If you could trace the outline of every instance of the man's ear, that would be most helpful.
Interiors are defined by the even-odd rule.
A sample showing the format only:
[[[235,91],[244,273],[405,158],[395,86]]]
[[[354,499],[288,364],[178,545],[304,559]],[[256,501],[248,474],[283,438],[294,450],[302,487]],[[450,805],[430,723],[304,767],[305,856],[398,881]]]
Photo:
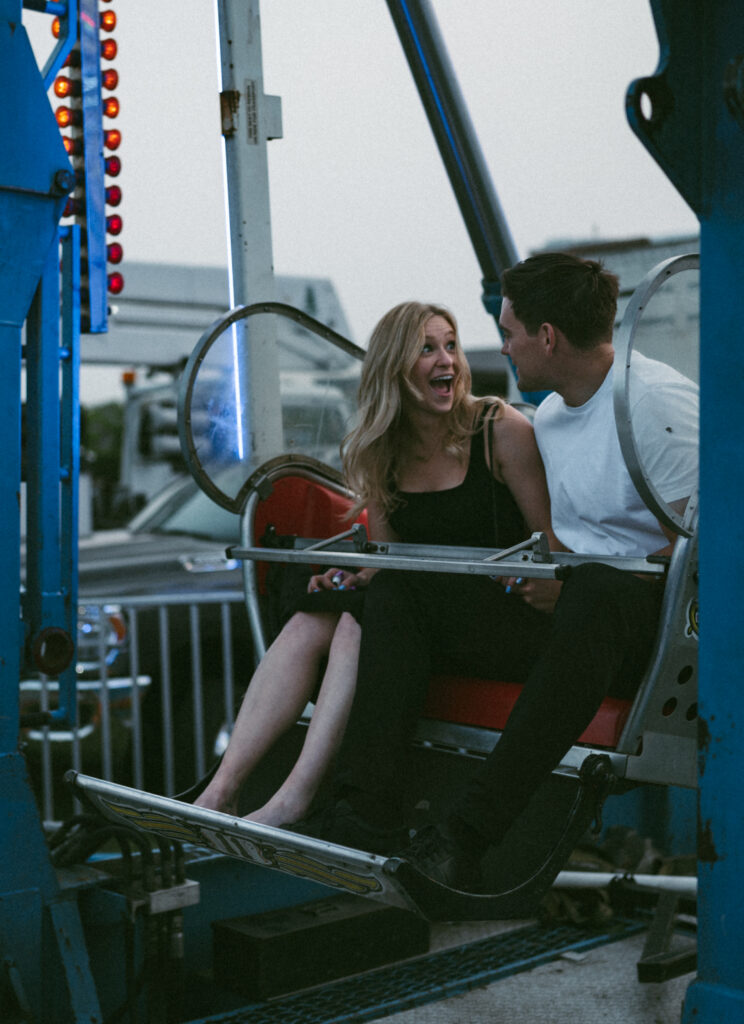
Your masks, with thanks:
[[[552,324],[548,322],[544,322],[540,327],[539,333],[541,340],[545,347],[546,354],[552,354],[555,348],[557,338],[557,334],[556,330]]]

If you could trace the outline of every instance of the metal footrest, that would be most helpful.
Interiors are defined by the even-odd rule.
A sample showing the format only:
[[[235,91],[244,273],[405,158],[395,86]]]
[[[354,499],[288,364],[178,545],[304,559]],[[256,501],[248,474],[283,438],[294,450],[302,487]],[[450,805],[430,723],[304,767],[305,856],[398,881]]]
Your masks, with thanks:
[[[311,880],[355,895],[367,897],[417,913],[431,921],[496,920],[531,916],[582,833],[586,830],[597,808],[597,788],[605,785],[606,772],[585,773],[584,783],[578,785],[568,818],[525,877],[511,882],[500,891],[482,895],[457,891],[435,883],[400,858],[379,856],[198,807],[191,804],[89,777],[72,771],[65,778],[98,811],[116,824],[213,850],[238,859]]]

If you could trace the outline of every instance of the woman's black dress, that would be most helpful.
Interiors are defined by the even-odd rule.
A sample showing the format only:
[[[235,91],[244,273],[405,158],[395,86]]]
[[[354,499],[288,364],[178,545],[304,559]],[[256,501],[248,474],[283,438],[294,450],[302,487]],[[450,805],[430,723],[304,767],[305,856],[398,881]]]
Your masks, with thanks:
[[[517,505],[508,487],[494,478],[485,461],[483,419],[472,438],[467,473],[461,484],[444,490],[427,492],[398,492],[400,503],[390,517],[390,525],[402,543],[483,547],[508,547],[526,538],[529,534]],[[362,623],[365,589],[349,591],[325,590],[312,593],[305,593],[290,602],[289,611],[351,613]]]

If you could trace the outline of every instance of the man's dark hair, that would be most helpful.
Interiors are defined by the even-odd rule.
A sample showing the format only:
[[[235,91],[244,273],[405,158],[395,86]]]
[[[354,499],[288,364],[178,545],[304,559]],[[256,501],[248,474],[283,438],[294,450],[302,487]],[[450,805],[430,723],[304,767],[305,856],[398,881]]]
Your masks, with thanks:
[[[503,295],[510,300],[515,316],[523,323],[530,334],[535,334],[542,323],[550,323],[561,330],[571,344],[581,349],[590,349],[598,343],[611,337],[617,307],[618,277],[604,269],[601,263],[562,253],[543,253],[524,260],[502,274]]]

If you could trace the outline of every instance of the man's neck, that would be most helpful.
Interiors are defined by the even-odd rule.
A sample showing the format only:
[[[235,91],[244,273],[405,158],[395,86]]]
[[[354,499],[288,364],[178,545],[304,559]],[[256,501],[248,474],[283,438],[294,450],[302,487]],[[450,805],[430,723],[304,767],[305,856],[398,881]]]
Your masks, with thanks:
[[[562,397],[567,406],[576,407],[583,405],[599,390],[613,364],[614,352],[611,342],[605,342],[588,351],[576,350],[570,359],[565,362],[563,380],[555,389]]]

